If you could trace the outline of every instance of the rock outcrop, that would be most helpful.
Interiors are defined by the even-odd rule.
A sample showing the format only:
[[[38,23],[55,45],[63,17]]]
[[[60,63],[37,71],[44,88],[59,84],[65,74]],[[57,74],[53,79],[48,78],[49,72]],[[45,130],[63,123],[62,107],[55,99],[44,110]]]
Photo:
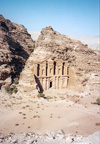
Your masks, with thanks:
[[[71,39],[68,36],[62,35],[59,33],[53,30],[54,29],[50,26],[45,27],[47,28],[42,29],[41,33],[36,43],[34,52],[31,55],[27,61],[24,69],[20,76],[20,82],[19,80],[20,86],[20,88],[23,87],[26,89],[26,87],[30,88],[32,92],[34,81],[33,66],[35,63],[42,62],[50,58],[52,59],[56,59],[55,58],[64,60],[68,61],[68,65],[74,70],[75,78],[75,83],[70,86],[71,90],[72,88],[74,89],[82,92],[86,90],[88,92],[93,91],[94,89],[98,91],[99,87],[99,69],[100,65],[99,60],[100,60],[99,51],[88,48],[88,46],[83,44],[79,41]],[[74,81],[73,77],[73,73],[72,75],[70,75]]]
[[[0,87],[7,82],[12,83],[16,77],[19,77],[20,72],[21,72],[28,57],[30,56],[31,52],[33,52],[35,44],[34,43],[32,39],[31,40],[31,36],[27,31],[27,30],[23,25],[19,25],[11,22],[10,20],[6,19],[1,15],[0,16]]]

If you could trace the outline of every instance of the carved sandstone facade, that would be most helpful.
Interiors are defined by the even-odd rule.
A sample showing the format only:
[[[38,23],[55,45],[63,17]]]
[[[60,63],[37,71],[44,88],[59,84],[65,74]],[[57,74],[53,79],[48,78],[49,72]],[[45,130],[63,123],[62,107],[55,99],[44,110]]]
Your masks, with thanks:
[[[43,62],[38,64],[34,64],[34,72],[35,80],[39,88],[39,89],[41,92],[45,90],[48,90],[49,88],[58,89],[68,88],[69,80],[69,70],[71,69],[69,69],[67,61],[64,61],[60,59],[54,60],[49,59],[49,60]]]

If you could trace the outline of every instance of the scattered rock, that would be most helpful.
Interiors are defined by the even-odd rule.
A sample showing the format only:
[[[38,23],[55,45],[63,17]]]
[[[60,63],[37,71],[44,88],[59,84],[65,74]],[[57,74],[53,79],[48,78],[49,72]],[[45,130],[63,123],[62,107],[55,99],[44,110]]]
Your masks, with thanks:
[[[40,144],[40,143],[43,144],[61,144],[59,143],[63,144],[67,144],[65,143],[69,144],[73,143],[74,144],[99,144],[99,136],[100,132],[96,132],[90,136],[88,137],[76,136],[68,134],[61,134],[61,131],[59,134],[59,131],[57,132],[51,132],[43,134],[33,133],[26,133],[16,134],[12,134],[4,136],[1,136],[0,138],[0,142],[3,144],[7,143],[14,144]],[[59,138],[58,136],[59,135]]]

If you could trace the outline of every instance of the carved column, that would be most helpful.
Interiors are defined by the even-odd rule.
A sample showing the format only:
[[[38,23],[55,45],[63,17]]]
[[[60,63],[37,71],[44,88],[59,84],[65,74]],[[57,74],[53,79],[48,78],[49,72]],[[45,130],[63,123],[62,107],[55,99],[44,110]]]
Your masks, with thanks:
[[[59,75],[58,77],[58,90],[59,88]]]
[[[58,75],[58,66],[56,62],[56,75]]]
[[[40,72],[41,76],[46,76],[46,62],[43,62],[40,66]]]
[[[44,76],[46,76],[46,62],[44,62]]]
[[[62,89],[62,75],[59,80],[59,88]]]
[[[56,63],[56,75],[62,75],[62,67],[63,63],[62,62],[64,61],[60,60],[57,60]]]
[[[52,88],[55,89],[55,76],[53,76],[52,81]]]
[[[49,89],[50,85],[50,78],[48,76],[47,83],[47,91]]]
[[[68,77],[66,77],[66,89],[68,86]]]
[[[40,78],[42,75],[42,65],[40,63]]]
[[[46,90],[46,78],[44,78],[45,82],[45,85],[44,90]]]
[[[44,91],[44,78],[42,78],[42,85]]]
[[[67,72],[68,64],[69,63],[65,62],[64,69],[64,75],[67,75]]]
[[[56,89],[58,89],[58,75],[56,78]]]
[[[48,60],[48,76],[53,76],[54,74],[54,67],[53,60]]]
[[[55,81],[56,77],[54,77],[54,89],[56,89],[56,79]]]

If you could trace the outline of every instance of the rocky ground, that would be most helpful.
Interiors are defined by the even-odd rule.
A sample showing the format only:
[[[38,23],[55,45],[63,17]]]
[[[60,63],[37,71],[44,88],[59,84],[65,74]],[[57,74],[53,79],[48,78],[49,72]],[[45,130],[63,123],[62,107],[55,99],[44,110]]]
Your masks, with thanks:
[[[1,143],[6,144],[18,144],[30,144],[34,143],[41,144],[67,144],[73,143],[76,144],[99,144],[99,132],[95,133],[95,132],[100,130],[100,116],[99,105],[95,104],[97,97],[98,96],[92,95],[92,96],[76,93],[69,91],[64,90],[66,91],[61,92],[61,90],[57,91],[51,90],[52,91],[47,91],[44,96],[39,96],[27,97],[15,95],[9,95],[4,91],[0,92],[0,139]]]
[[[99,144],[100,140],[99,138],[100,134],[100,132],[99,131],[87,137],[80,136],[78,135],[66,134],[61,130],[57,131],[51,132],[49,134],[49,132],[42,134],[35,133],[29,132],[31,133],[25,133],[17,134],[11,133],[8,135],[4,136],[0,136],[0,142],[3,144],[72,144],[70,143],[75,144]]]

